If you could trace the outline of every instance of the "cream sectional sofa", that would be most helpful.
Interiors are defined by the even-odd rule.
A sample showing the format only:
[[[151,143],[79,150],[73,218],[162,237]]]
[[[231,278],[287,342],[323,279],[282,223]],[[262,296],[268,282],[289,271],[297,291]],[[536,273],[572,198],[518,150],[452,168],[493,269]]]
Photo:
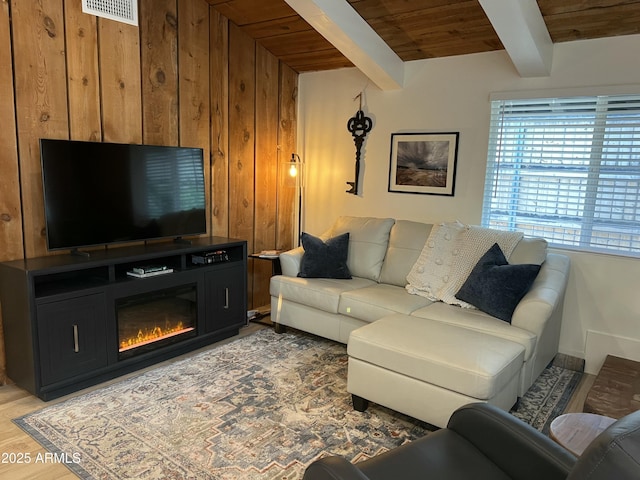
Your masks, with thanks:
[[[347,263],[353,279],[303,278],[297,277],[304,250],[300,247],[280,255],[282,275],[271,277],[271,319],[279,332],[287,326],[347,344],[349,356],[348,391],[354,395],[354,408],[363,410],[368,399],[439,426],[445,426],[450,414],[459,406],[470,401],[487,401],[507,410],[528,389],[558,351],[563,298],[569,270],[568,256],[547,252],[544,239],[524,238],[518,242],[508,259],[510,264],[543,263],[532,286],[516,307],[510,323],[493,317],[479,310],[452,305],[408,293],[407,277],[419,258],[434,225],[410,221],[364,217],[340,217],[320,238],[327,239],[349,232],[349,242]]]

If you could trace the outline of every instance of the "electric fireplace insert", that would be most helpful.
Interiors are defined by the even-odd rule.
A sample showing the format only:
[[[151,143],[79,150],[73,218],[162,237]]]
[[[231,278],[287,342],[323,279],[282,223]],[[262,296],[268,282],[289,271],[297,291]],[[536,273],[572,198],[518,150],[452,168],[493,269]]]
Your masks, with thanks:
[[[118,335],[118,358],[121,360],[197,336],[197,288],[195,283],[132,296],[116,300],[116,311]]]

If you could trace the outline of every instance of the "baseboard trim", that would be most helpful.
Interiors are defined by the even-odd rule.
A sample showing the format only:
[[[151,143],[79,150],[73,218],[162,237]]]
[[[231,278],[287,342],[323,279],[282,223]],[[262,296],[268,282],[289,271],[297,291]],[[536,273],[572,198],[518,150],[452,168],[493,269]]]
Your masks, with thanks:
[[[588,330],[586,336],[585,349],[586,355],[586,359],[585,371],[590,374],[597,374],[605,360],[607,355],[611,355],[636,361],[640,361],[640,341],[636,339],[632,338],[614,335],[607,333],[592,330]]]
[[[553,358],[552,365],[575,371],[581,372],[585,372],[585,361],[584,359],[561,353],[559,353]]]

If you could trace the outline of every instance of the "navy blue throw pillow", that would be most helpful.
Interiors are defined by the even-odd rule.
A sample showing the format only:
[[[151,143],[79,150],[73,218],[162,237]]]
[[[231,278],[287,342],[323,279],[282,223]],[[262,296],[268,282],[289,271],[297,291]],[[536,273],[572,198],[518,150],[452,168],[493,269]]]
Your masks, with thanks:
[[[510,323],[514,311],[520,301],[527,292],[535,279],[540,269],[540,265],[528,264],[517,264],[509,265],[499,245],[495,243],[482,257],[475,266],[467,279],[456,295],[458,299],[464,301],[493,316]]]
[[[310,278],[321,278],[352,279],[347,263],[349,240],[349,234],[348,232],[332,238],[324,242],[319,238],[303,232],[301,238],[304,253],[301,260],[300,271],[297,277]]]

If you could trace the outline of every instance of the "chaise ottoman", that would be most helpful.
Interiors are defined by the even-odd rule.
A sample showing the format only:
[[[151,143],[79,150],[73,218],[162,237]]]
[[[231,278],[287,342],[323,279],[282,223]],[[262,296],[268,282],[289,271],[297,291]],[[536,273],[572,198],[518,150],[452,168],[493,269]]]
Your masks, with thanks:
[[[508,411],[518,400],[519,373],[524,361],[524,347],[517,343],[470,329],[433,320],[401,314],[393,314],[354,330],[349,338],[347,351],[349,355],[347,389],[352,395],[355,409],[363,412],[371,401],[439,427],[445,427],[452,413],[466,403],[483,401]]]

